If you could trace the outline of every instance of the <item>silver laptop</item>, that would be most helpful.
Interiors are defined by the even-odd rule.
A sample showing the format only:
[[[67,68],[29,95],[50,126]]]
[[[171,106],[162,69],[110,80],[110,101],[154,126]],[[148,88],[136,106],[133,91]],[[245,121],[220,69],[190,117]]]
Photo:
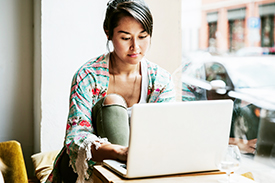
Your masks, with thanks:
[[[125,178],[135,178],[187,173],[217,170],[215,163],[215,158],[219,152],[228,145],[229,136],[233,107],[233,102],[230,100],[214,100],[212,101],[198,101],[186,102],[164,103],[137,104],[133,106],[130,127],[130,138],[128,155],[126,164],[113,160],[104,160],[103,164]]]

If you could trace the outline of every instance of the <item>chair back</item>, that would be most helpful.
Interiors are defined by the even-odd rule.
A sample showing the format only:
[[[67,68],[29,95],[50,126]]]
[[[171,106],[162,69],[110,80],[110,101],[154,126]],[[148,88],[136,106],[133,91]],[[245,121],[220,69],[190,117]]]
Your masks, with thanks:
[[[0,158],[7,167],[3,174],[4,179],[5,183],[28,183],[28,178],[24,159],[22,150],[21,145],[20,143],[14,140],[9,141],[1,142],[0,143]]]

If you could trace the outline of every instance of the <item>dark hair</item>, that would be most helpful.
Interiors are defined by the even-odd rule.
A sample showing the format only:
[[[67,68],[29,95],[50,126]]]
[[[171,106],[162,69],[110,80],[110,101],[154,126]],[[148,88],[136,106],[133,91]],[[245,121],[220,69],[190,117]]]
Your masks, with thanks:
[[[113,0],[109,1],[107,9],[103,26],[106,34],[108,35],[109,40],[111,40],[113,36],[113,31],[118,25],[118,23],[122,17],[128,16],[132,17],[142,24],[146,32],[152,37],[153,25],[153,20],[152,15],[148,7],[143,0]]]

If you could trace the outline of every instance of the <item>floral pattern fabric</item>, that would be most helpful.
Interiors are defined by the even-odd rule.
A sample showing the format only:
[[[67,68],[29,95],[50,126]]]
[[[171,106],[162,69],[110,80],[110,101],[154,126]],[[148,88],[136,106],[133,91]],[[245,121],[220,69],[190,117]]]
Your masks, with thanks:
[[[74,76],[72,81],[70,99],[70,106],[66,130],[66,135],[63,149],[61,151],[57,157],[54,164],[54,168],[51,174],[50,174],[46,183],[57,183],[61,182],[58,168],[60,157],[63,153],[67,153],[70,158],[70,163],[74,171],[78,173],[78,177],[83,176],[87,181],[92,173],[92,168],[95,163],[91,160],[92,156],[90,148],[92,144],[95,144],[97,148],[99,145],[96,141],[102,142],[107,140],[105,139],[101,139],[95,135],[95,134],[92,122],[92,108],[96,102],[105,96],[108,88],[109,80],[108,57],[109,55],[104,54],[96,58],[90,60],[79,69]],[[175,93],[171,76],[169,73],[157,65],[145,59],[147,66],[148,86],[147,103],[166,102],[175,101]],[[87,163],[78,163],[78,161],[83,156]],[[79,168],[78,165],[79,164],[84,167]],[[79,183],[84,181],[78,179]]]

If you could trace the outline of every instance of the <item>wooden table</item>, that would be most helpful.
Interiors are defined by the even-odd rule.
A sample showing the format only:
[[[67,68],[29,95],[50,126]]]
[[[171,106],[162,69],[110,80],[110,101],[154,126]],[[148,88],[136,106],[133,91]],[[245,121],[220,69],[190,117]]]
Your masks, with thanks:
[[[222,179],[226,179],[226,175],[219,172],[204,173],[188,174],[174,175],[158,177],[151,178],[133,179],[132,180],[124,179],[120,177],[116,174],[101,165],[98,165],[94,167],[94,171],[92,179],[93,179],[94,183],[138,183],[136,182],[143,183],[172,183],[176,182],[193,183],[207,183],[218,182],[218,180]],[[255,183],[255,182],[241,175],[237,174],[232,174],[231,177],[232,179],[236,179],[241,183]]]

